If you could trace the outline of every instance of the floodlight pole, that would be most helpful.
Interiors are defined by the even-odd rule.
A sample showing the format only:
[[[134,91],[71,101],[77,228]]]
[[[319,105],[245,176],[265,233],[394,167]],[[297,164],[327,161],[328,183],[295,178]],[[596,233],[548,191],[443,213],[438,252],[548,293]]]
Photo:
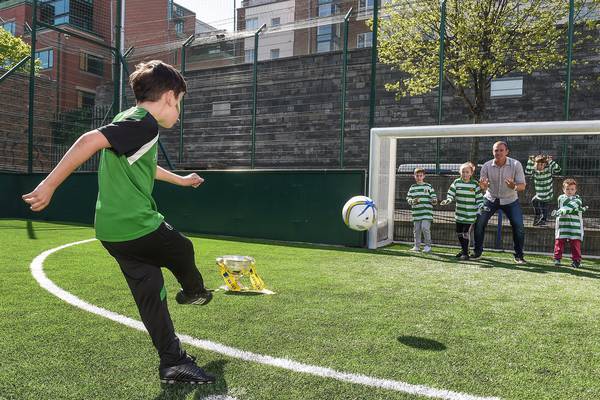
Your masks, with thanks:
[[[30,61],[29,93],[28,139],[28,165],[27,169],[28,173],[32,173],[33,159],[33,139],[34,117],[34,107],[35,85],[36,43],[37,19],[37,0],[32,0],[33,5],[32,12],[31,50]]]
[[[251,169],[254,169],[255,165],[256,136],[256,119],[257,97],[257,70],[259,35],[263,30],[267,26],[264,24],[254,33],[254,48],[253,71],[253,78],[252,89],[253,93],[252,108],[252,114],[251,137]]]
[[[440,3],[441,10],[440,11],[440,26],[439,49],[439,66],[438,89],[438,125],[442,125],[443,113],[443,86],[444,76],[445,54],[446,19],[446,0],[441,0]],[[440,174],[440,138],[436,138],[436,174]]]
[[[346,93],[347,79],[346,79],[348,55],[348,41],[349,19],[353,9],[352,6],[344,17],[344,37],[343,58],[341,94],[341,98],[340,105],[341,109],[340,118],[340,152],[339,156],[340,168],[344,168],[344,146],[345,124]]]
[[[179,122],[180,126],[179,139],[179,150],[178,161],[180,165],[183,160],[183,136],[184,128],[185,106],[185,100],[183,97],[180,104],[180,113]],[[181,74],[184,75],[186,68],[186,48],[193,42],[195,38],[195,34],[193,34],[183,43],[181,51]]]

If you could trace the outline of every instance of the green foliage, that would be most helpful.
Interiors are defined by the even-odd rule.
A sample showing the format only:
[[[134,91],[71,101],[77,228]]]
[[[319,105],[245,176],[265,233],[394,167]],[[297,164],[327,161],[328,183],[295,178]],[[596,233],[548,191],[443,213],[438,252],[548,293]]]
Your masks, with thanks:
[[[447,0],[445,46],[445,81],[465,102],[475,121],[479,122],[485,112],[491,80],[517,71],[525,74],[550,69],[567,62],[563,44],[567,41],[568,1],[558,0]],[[384,11],[390,18],[381,18],[379,42],[379,60],[404,74],[402,80],[385,85],[388,90],[397,92],[397,98],[422,95],[431,91],[438,86],[439,62],[439,45],[441,14],[439,0],[422,0],[411,2],[404,0],[395,0],[385,6]],[[597,11],[597,1],[575,0],[576,23],[588,29],[593,28],[596,23],[586,17]],[[576,30],[582,39],[586,30]]]
[[[10,69],[25,57],[31,54],[31,47],[20,38],[14,36],[9,32],[4,29],[0,28],[0,66],[6,69]],[[29,63],[25,63],[19,70],[23,72],[29,71]],[[36,71],[38,71],[41,65],[39,60],[36,60]]]

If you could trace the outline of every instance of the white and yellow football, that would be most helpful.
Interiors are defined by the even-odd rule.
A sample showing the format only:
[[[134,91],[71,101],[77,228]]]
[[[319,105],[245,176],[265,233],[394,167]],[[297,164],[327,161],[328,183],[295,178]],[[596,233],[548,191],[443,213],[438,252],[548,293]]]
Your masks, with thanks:
[[[346,202],[342,210],[343,221],[350,229],[358,231],[365,231],[372,227],[376,223],[377,214],[375,205],[372,199],[366,196],[359,195],[361,196],[354,196]]]

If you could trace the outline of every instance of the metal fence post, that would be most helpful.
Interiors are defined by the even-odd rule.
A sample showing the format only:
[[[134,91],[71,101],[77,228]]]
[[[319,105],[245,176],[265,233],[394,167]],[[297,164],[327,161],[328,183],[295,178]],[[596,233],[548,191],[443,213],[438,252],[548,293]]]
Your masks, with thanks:
[[[31,55],[27,55],[29,56],[26,56],[16,64],[9,70],[3,74],[0,78],[0,83],[4,80],[6,79],[14,73],[28,61],[31,59]]]
[[[351,7],[344,18],[344,38],[343,57],[341,93],[340,108],[341,108],[340,117],[340,149],[339,158],[340,168],[344,168],[344,143],[345,121],[346,95],[346,88],[347,84],[346,79],[348,55],[348,40],[349,18],[353,10]]]
[[[28,173],[32,173],[33,163],[33,139],[34,117],[34,110],[35,82],[36,42],[37,20],[37,0],[33,0],[32,19],[31,44],[30,69],[29,90],[29,104],[28,127],[28,165],[27,169]]]
[[[179,150],[178,161],[180,165],[183,160],[183,134],[184,130],[185,108],[185,100],[183,97],[180,103],[180,115],[179,122],[180,126],[179,139]],[[189,44],[192,43],[196,36],[193,33],[183,44],[181,50],[181,74],[184,75],[186,70],[186,49]]]
[[[122,72],[120,59],[121,53],[121,43],[122,25],[121,27],[122,19],[122,0],[117,0],[116,9],[117,16],[116,17],[116,23],[114,32],[115,34],[114,53],[113,76],[114,81],[113,88],[114,92],[113,99],[113,115],[116,115],[121,112],[121,91],[122,85],[121,72]]]
[[[567,54],[567,64],[565,92],[564,107],[564,118],[566,121],[570,120],[570,106],[571,84],[572,60],[573,45],[574,25],[574,0],[569,0],[569,14],[568,31]],[[562,151],[561,162],[562,172],[565,176],[567,172],[567,142],[566,137],[563,136]]]
[[[257,71],[258,53],[259,35],[266,26],[264,23],[254,34],[254,49],[253,70],[252,93],[252,114],[251,137],[251,169],[254,169],[255,165],[256,135],[256,120],[257,98]]]
[[[370,166],[370,152],[371,148],[370,131],[374,126],[375,113],[376,87],[376,67],[378,55],[377,56],[378,34],[378,18],[379,0],[373,0],[373,31],[372,38],[371,61],[371,78],[370,76],[371,84],[370,99],[369,122],[369,129],[367,145],[367,161],[366,165]],[[369,188],[370,184],[370,176],[367,172],[366,181],[366,187]]]
[[[371,82],[370,101],[369,124],[369,129],[371,129],[374,125],[375,110],[376,88],[376,78],[377,50],[378,24],[378,0],[373,0],[373,31],[372,38],[371,61]]]
[[[443,111],[443,88],[444,74],[445,52],[446,15],[446,0],[441,0],[440,3],[441,10],[440,11],[440,25],[439,48],[439,65],[438,88],[438,114],[437,119],[438,125],[442,125]],[[436,138],[436,174],[440,174],[440,138]]]

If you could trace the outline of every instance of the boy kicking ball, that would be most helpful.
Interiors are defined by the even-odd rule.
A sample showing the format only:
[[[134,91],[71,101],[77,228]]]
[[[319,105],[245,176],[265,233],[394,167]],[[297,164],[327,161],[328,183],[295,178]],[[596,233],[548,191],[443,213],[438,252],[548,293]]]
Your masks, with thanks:
[[[21,196],[33,211],[40,211],[48,206],[55,190],[74,170],[98,151],[102,151],[98,174],[99,191],[96,206],[95,224],[96,236],[119,265],[129,286],[144,324],[160,357],[159,376],[162,383],[189,383],[193,384],[214,383],[215,379],[196,365],[195,358],[185,353],[176,335],[167,305],[166,293],[161,268],[168,268],[175,276],[182,288],[176,296],[177,303],[206,305],[213,295],[205,289],[202,277],[196,266],[192,242],[167,223],[158,211],[152,194],[155,179],[182,186],[198,187],[204,181],[196,173],[181,177],[157,166],[158,127],[170,128],[177,122],[180,110],[179,103],[187,89],[184,79],[175,68],[158,60],[139,64],[129,78],[136,100],[136,106],[117,115],[110,124],[84,134],[77,140],[49,175],[32,192]]]

